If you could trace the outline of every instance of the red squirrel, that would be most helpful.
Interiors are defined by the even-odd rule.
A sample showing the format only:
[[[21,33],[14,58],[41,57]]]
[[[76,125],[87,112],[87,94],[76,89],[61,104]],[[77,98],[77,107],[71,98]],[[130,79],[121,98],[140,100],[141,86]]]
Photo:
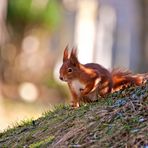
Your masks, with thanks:
[[[81,102],[92,102],[97,100],[98,96],[99,96],[103,97],[108,94],[112,92],[116,91],[122,88],[123,87],[133,83],[134,84],[139,85],[143,82],[143,78],[144,76],[142,74],[137,76],[128,71],[123,71],[119,69],[116,69],[111,72],[102,66],[96,63],[81,64],[78,60],[77,55],[77,49],[73,48],[70,54],[70,56],[68,52],[68,46],[67,46],[64,51],[63,58],[63,63],[60,69],[60,76],[59,78],[63,81],[67,82],[69,88],[72,95],[72,106],[75,108],[79,107]]]

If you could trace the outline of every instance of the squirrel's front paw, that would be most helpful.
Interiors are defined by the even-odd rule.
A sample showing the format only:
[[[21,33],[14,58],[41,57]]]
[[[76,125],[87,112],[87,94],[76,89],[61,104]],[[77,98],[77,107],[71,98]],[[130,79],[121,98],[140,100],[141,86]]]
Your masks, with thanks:
[[[80,107],[80,104],[77,102],[73,102],[73,100],[70,104],[71,107],[75,109],[76,108]]]

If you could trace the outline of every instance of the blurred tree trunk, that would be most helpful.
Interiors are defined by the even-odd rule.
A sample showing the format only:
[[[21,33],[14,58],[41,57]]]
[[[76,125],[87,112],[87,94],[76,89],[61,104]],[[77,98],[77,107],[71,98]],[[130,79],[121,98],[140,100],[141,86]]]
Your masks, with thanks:
[[[6,26],[5,22],[6,24],[7,5],[7,0],[0,0],[0,116],[2,121],[0,121],[1,125],[3,121],[4,123],[5,121],[4,114],[3,99],[2,101],[3,97],[2,92],[3,76],[4,60],[2,57],[2,49],[6,41],[8,36]]]
[[[7,40],[8,36],[8,34],[6,26],[6,22],[7,8],[7,0],[0,0],[0,83],[2,83],[3,79],[3,72],[4,64],[4,60],[2,56],[2,53],[3,47],[5,44]]]
[[[139,0],[139,2],[141,6],[142,15],[140,16],[142,16],[141,21],[142,19],[141,25],[142,23],[141,27],[142,25],[141,29],[142,27],[142,33],[141,37],[142,43],[141,51],[142,53],[140,67],[139,66],[140,71],[145,72],[147,72],[148,70],[148,0]]]

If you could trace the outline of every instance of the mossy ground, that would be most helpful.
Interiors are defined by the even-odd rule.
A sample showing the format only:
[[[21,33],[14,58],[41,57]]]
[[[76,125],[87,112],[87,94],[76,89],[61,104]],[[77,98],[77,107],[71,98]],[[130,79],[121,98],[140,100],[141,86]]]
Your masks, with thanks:
[[[91,148],[106,147],[118,148],[127,147],[148,147],[148,83],[141,86],[132,86],[121,91],[112,94],[108,96],[104,99],[101,99],[97,102],[89,104],[83,104],[80,108],[76,109],[72,109],[71,107],[65,105],[61,105],[57,107],[52,111],[46,112],[42,117],[37,120],[28,120],[0,134],[0,147],[4,147],[8,148],[13,147],[18,148],[16,147],[35,148],[42,147],[65,148],[69,147],[72,148],[76,148],[80,147],[83,148],[87,147]]]

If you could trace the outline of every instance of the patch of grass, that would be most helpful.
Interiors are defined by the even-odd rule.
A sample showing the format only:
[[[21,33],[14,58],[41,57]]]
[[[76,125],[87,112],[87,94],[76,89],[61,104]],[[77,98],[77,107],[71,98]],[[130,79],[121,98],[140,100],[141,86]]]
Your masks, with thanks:
[[[52,116],[57,113],[61,111],[62,110],[69,110],[70,108],[70,106],[68,105],[62,104],[57,105],[53,106],[50,110],[43,113],[42,116],[42,117],[46,117],[44,118],[48,117],[48,119],[51,115]]]
[[[110,106],[112,106],[114,102],[115,101],[111,98],[107,98],[105,101],[105,105]]]
[[[21,128],[22,126],[23,128],[33,124],[33,120],[34,122],[33,118],[31,119],[25,119],[18,122],[14,123],[10,126],[9,125],[7,129],[2,132],[4,133],[0,133],[0,138],[4,136],[5,134],[5,136],[9,134],[10,133],[16,133],[14,132],[18,130],[17,129]]]
[[[147,125],[147,115],[146,108],[148,100],[148,85],[147,85],[133,87],[133,86],[121,91],[113,93],[105,98],[100,98],[97,102],[88,104],[84,104],[79,108],[73,109],[68,105],[60,105],[56,106],[50,111],[44,113],[42,117],[37,120],[27,120],[20,123],[15,124],[14,129],[11,129],[1,134],[0,135],[0,147],[6,146],[7,147],[24,147],[24,146],[33,148],[44,147],[87,147],[91,148],[96,147],[131,147],[136,144],[137,147],[141,147],[145,145],[147,137],[147,131],[146,133]],[[139,143],[137,140],[140,137],[143,141]]]
[[[30,145],[29,148],[40,148],[40,147],[45,145],[48,144],[52,143],[52,141],[53,141],[55,137],[53,136],[49,136],[49,137],[45,139],[38,142],[36,142]]]

